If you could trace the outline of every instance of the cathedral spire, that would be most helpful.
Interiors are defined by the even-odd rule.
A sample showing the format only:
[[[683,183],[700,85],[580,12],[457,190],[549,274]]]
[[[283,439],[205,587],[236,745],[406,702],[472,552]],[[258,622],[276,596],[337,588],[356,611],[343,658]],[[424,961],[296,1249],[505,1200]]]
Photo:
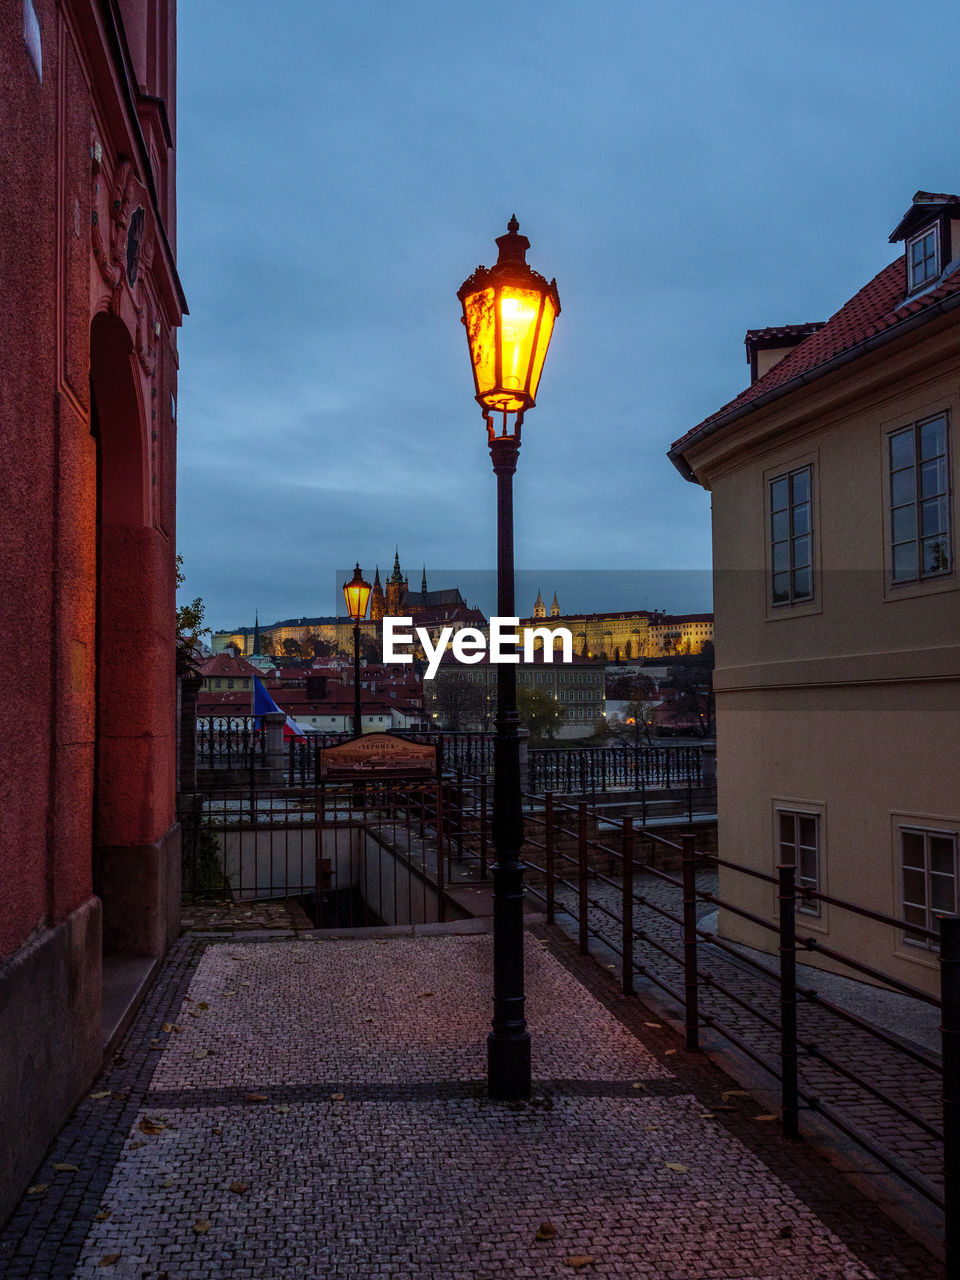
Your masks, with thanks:
[[[398,546],[395,551],[395,560],[393,570],[390,581],[402,587],[404,579],[400,564]]]
[[[253,648],[251,656],[262,656],[260,646],[261,642],[260,637],[258,616],[258,612],[255,611],[255,622]]]
[[[421,589],[422,594],[426,596],[428,590],[427,583],[425,564],[423,566]]]
[[[541,592],[538,589],[538,592],[534,608],[534,618],[543,618],[545,615],[545,606],[543,601]]]

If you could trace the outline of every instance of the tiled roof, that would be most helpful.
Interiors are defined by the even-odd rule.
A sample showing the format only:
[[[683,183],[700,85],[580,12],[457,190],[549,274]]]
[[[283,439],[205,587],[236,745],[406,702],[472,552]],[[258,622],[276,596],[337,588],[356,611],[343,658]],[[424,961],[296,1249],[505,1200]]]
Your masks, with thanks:
[[[751,386],[674,442],[669,452],[672,458],[682,455],[683,446],[709,428],[748,411],[759,399],[777,391],[801,379],[809,381],[825,372],[831,361],[853,351],[866,341],[926,312],[930,320],[938,313],[938,304],[960,293],[960,263],[951,263],[947,273],[935,287],[919,296],[905,299],[905,261],[902,255],[881,271],[829,319],[823,327],[805,339]]]
[[[772,340],[805,337],[822,328],[825,322],[820,321],[801,324],[789,324],[748,330],[745,336],[745,344],[762,340]]]
[[[257,676],[260,672],[244,659],[226,654],[220,654],[209,658],[200,664],[199,669],[201,674],[205,677],[244,677]]]

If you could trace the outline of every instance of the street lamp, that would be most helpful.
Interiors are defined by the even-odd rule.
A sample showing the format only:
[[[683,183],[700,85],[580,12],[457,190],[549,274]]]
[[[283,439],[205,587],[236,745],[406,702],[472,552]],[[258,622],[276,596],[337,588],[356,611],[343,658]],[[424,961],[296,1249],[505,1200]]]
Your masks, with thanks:
[[[506,618],[514,615],[513,484],[525,411],[533,407],[559,304],[555,279],[549,282],[526,264],[525,254],[530,244],[513,215],[506,234],[497,238],[498,262],[491,268],[480,266],[459,289],[478,402],[483,413],[497,486],[498,614]],[[523,930],[523,862],[519,859],[524,839],[520,771],[520,728],[516,704],[516,666],[508,663],[499,667],[494,752],[494,784],[492,828],[496,862],[492,869],[494,885],[494,1015],[488,1039],[488,1091],[493,1098],[511,1100],[528,1096],[531,1088],[530,1038],[524,1015]]]
[[[360,567],[357,562],[353,579],[343,585],[348,614],[354,622],[354,736],[358,738],[362,735],[360,688],[360,622],[365,618],[371,589],[371,585],[362,578]]]

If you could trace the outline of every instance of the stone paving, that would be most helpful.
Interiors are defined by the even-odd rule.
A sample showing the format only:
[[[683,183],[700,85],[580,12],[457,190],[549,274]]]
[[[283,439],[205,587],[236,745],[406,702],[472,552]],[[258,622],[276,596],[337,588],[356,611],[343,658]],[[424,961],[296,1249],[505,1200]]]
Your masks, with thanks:
[[[591,961],[581,961],[555,932],[534,925],[527,947],[528,1014],[534,1039],[534,1095],[527,1103],[496,1103],[485,1097],[485,1040],[490,1009],[492,938],[487,932],[333,939],[307,934],[281,939],[185,937],[174,948],[112,1065],[64,1128],[0,1239],[0,1273],[10,1277],[286,1280],[305,1277],[476,1280],[573,1276],[678,1280],[935,1280],[940,1266],[802,1144],[783,1142],[777,1125],[702,1056],[685,1054],[677,1038],[637,1001],[621,998]]]
[[[942,1143],[937,1136],[896,1111],[843,1073],[843,1068],[870,1082],[875,1088],[914,1112],[928,1126],[938,1131],[942,1122],[942,1089],[940,1075],[825,1010],[801,1000],[798,1010],[798,1030],[801,1043],[812,1044],[839,1064],[838,1069],[809,1054],[800,1055],[800,1088],[836,1113],[934,1194],[942,1193]],[[699,950],[698,967],[732,990],[750,1007],[746,1009],[712,986],[702,983],[699,993],[700,1014],[715,1018],[770,1063],[778,1064],[779,1032],[757,1014],[779,1023],[779,990],[776,976],[768,977],[743,962],[702,941]],[[619,946],[620,890],[602,881],[590,882],[588,923],[594,936]],[[677,924],[638,904],[634,913],[635,927],[682,957],[682,935]],[[683,969],[649,943],[636,942],[635,962],[682,995]],[[683,915],[680,890],[647,872],[635,877],[634,892],[678,916]],[[572,936],[576,936],[577,895],[571,888],[559,887],[556,902],[569,910],[556,912],[557,923]],[[681,1009],[648,979],[638,975],[636,990],[682,1018]],[[798,969],[799,986],[815,989],[826,984],[822,974],[803,964]],[[697,872],[698,889],[716,892],[716,874],[711,869]],[[710,903],[699,904],[700,919],[716,911]]]

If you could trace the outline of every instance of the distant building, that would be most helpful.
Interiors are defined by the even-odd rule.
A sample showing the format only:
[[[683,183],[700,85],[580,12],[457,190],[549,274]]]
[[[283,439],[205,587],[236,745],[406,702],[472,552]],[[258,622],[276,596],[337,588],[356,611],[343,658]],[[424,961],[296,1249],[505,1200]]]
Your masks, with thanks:
[[[532,617],[522,618],[520,624],[522,635],[535,628],[563,627],[571,632],[574,652],[581,657],[618,661],[700,652],[704,644],[713,642],[713,614],[668,615],[663,613],[640,610],[634,611],[563,615],[555,592],[548,621],[542,595],[539,590]],[[542,639],[535,641],[537,649],[542,646]]]
[[[591,735],[605,719],[605,670],[602,666],[575,655],[572,663],[548,662],[541,649],[535,656],[533,663],[516,664],[518,690],[540,688],[557,700],[566,713],[566,720],[557,733],[557,738],[579,738]],[[424,683],[424,709],[430,711],[431,684],[440,687],[444,681],[459,678],[476,686],[485,701],[477,701],[478,712],[471,721],[459,727],[478,730],[490,728],[495,707],[499,665],[490,663],[486,652],[480,662],[472,665],[461,664],[449,652],[442,659],[434,681]],[[443,715],[435,705],[432,713],[439,717],[434,723],[442,723]]]

